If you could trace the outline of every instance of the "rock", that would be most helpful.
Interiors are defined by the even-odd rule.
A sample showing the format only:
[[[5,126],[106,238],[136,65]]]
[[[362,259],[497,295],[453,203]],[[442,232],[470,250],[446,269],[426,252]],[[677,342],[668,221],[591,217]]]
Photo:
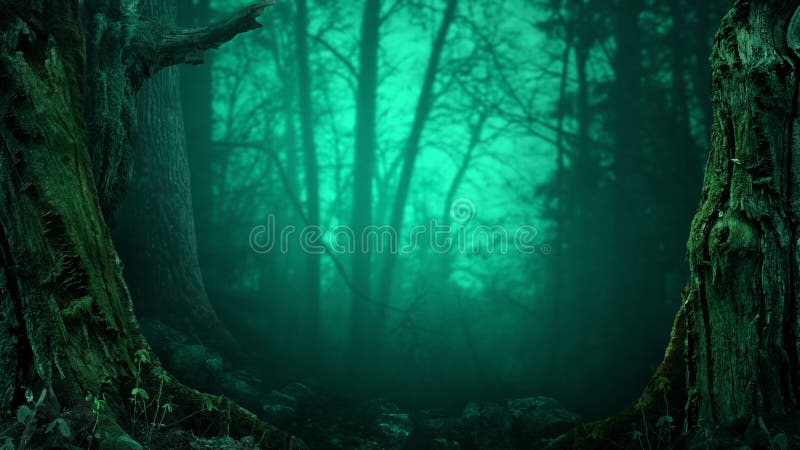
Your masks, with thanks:
[[[461,449],[460,445],[458,441],[450,441],[442,437],[438,437],[433,440],[432,444],[429,448],[432,450],[459,450]]]
[[[417,422],[406,444],[405,448],[417,450],[455,450],[461,448],[460,442],[463,438],[463,429],[460,418],[448,417],[432,418],[422,419]]]
[[[189,337],[161,322],[153,319],[139,319],[140,327],[143,334],[161,360],[165,362],[169,370],[179,376],[183,380],[196,387],[216,387],[223,374],[223,359],[220,353],[211,350],[203,345],[191,343]]]
[[[300,383],[292,383],[281,389],[274,389],[266,396],[265,401],[261,406],[267,420],[278,425],[284,424],[291,420],[297,419],[299,410],[308,407],[308,402],[315,397],[314,392],[304,385]]]
[[[407,413],[384,413],[379,416],[376,421],[376,427],[380,435],[381,442],[384,443],[386,448],[401,448],[404,442],[406,441],[413,430],[413,424]]]
[[[385,450],[385,448],[380,444],[376,442],[372,441],[365,441],[356,447],[355,446],[354,450]]]
[[[269,422],[279,426],[294,418],[296,415],[296,411],[294,407],[289,406],[282,404],[265,404],[261,407],[264,414],[264,419]]]
[[[225,373],[221,381],[222,392],[224,392],[234,400],[238,402],[243,402],[257,398],[261,395],[257,389],[254,386],[244,379],[234,374]]]
[[[511,447],[512,414],[504,407],[495,403],[478,404],[472,402],[467,404],[462,415],[462,421],[467,435],[472,442],[473,446],[479,449],[507,449]]]
[[[277,425],[284,424],[293,419],[297,414],[297,399],[293,396],[280,390],[272,390],[266,397],[265,402],[262,406],[266,420]]]
[[[268,394],[268,398],[272,401],[278,403],[289,404],[293,406],[297,403],[297,399],[292,395],[287,393],[280,390],[273,390]]]
[[[465,430],[464,434],[470,438],[472,446],[480,449],[541,448],[546,446],[548,439],[563,433],[580,420],[579,416],[563,407],[557,400],[547,397],[529,397],[510,400],[504,405],[493,403],[480,404],[470,403],[466,405],[461,418]]]
[[[384,450],[384,447],[379,443],[373,440],[365,439],[357,436],[349,435],[343,435],[335,432],[327,441],[324,448],[328,449],[347,450]]]
[[[459,442],[463,437],[464,430],[461,419],[457,417],[449,417],[445,416],[446,412],[442,411],[435,412],[427,411],[421,411],[409,438],[407,448],[423,450],[435,450],[454,449],[459,448]]]
[[[141,450],[144,448],[123,430],[116,421],[102,413],[97,420],[92,441],[98,442],[98,448],[101,450]]]
[[[425,419],[420,422],[419,428],[429,435],[437,437],[442,437],[450,439],[458,439],[462,432],[462,423],[460,419],[451,417],[444,417],[438,418]]]
[[[298,400],[305,400],[311,398],[316,394],[314,392],[302,383],[295,382],[288,385],[281,389],[282,392],[291,396]]]
[[[219,437],[210,439],[198,438],[190,443],[190,447],[194,450],[256,450],[260,448],[254,441],[253,437],[245,437],[238,441],[233,439],[230,437]]]
[[[140,444],[127,435],[120,435],[113,438],[104,439],[99,442],[99,450],[142,450],[143,448]]]
[[[563,407],[557,400],[547,397],[530,397],[510,400],[507,405],[512,418],[512,426],[515,437],[529,442],[542,439],[555,437],[567,431],[581,420],[579,416]]]
[[[184,335],[160,321],[153,319],[139,318],[140,330],[156,353],[160,355],[164,355],[170,353],[171,346],[178,344],[187,344],[189,339]]]
[[[211,351],[207,347],[197,344],[191,345],[183,345],[175,346],[172,355],[172,363],[180,367],[191,368],[199,368],[211,373],[221,373],[223,369],[222,357],[219,353]]]
[[[375,399],[367,402],[361,407],[362,413],[368,416],[375,417],[385,413],[396,413],[400,412],[399,407],[394,403],[390,401],[383,399]]]

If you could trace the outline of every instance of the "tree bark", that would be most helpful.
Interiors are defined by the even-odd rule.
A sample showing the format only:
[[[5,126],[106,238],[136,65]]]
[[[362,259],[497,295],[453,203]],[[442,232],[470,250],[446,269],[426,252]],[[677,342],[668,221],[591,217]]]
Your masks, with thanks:
[[[86,117],[90,149],[101,208],[107,221],[113,225],[113,216],[126,193],[132,174],[132,150],[135,142],[136,112],[133,97],[145,79],[162,68],[181,63],[201,64],[205,50],[216,48],[240,33],[261,27],[256,18],[272,2],[261,2],[245,8],[213,24],[198,28],[181,28],[137,17],[137,0],[85,0],[82,11],[87,43],[86,83],[88,87]]]
[[[798,114],[798,50],[800,42],[796,20],[790,21],[800,5],[799,1],[762,0],[758,1],[738,1],[720,27],[712,58],[714,119],[710,154],[705,175],[701,207],[693,220],[688,248],[691,275],[689,295],[685,303],[689,333],[687,347],[689,393],[688,420],[695,425],[748,421],[755,416],[781,414],[796,409],[798,396],[798,267],[797,228],[800,217],[800,169],[796,155],[800,150]]]
[[[124,274],[130,288],[136,314],[157,319],[212,348],[225,351],[226,356],[241,359],[239,347],[210,304],[198,260],[189,171],[177,66],[162,70],[144,83],[137,96],[138,130],[130,192],[120,206],[114,240],[124,263]],[[176,14],[176,1],[145,0],[141,5],[143,15],[170,24],[174,23]]]
[[[64,409],[87,409],[84,398],[88,392],[107,401],[98,421],[98,428],[112,447],[128,437],[120,425],[129,424],[131,414],[126,406],[132,389],[136,384],[153,392],[163,389],[163,398],[172,404],[174,420],[185,418],[181,426],[208,434],[253,435],[266,447],[291,449],[294,439],[224,399],[203,394],[187,388],[163,371],[139,332],[109,230],[101,214],[98,191],[95,187],[89,150],[90,135],[113,128],[88,126],[85,117],[100,117],[88,113],[90,96],[86,89],[97,91],[97,86],[86,85],[86,71],[98,68],[86,65],[85,50],[97,43],[85,41],[77,0],[5,0],[0,3],[5,14],[0,30],[0,110],[4,119],[0,125],[0,315],[0,414],[4,420],[25,401],[25,387],[46,391],[47,409],[56,413]],[[107,55],[121,48],[107,47]],[[104,119],[112,122],[118,118],[110,115]]]
[[[186,147],[188,156],[192,188],[192,200],[196,233],[198,244],[198,257],[201,267],[214,262],[211,250],[214,237],[214,184],[216,180],[213,167],[218,163],[212,142],[213,120],[212,70],[213,58],[208,55],[204,64],[193,66],[185,65],[181,66],[180,75],[182,95],[181,102],[184,107],[184,117],[186,126]],[[178,24],[186,26],[197,27],[212,20],[210,0],[200,0],[196,2],[182,1],[178,2]]]
[[[673,337],[660,368],[634,406],[609,419],[579,427],[557,441],[564,448],[576,445],[599,448],[612,437],[619,443],[630,439],[631,427],[637,424],[654,424],[660,416],[671,415],[687,440],[700,439],[708,448],[729,448],[734,444],[717,438],[727,433],[742,436],[746,429],[759,429],[762,420],[768,423],[797,412],[800,395],[800,364],[798,290],[800,256],[797,243],[800,220],[800,165],[796,156],[800,150],[800,17],[798,0],[738,0],[721,24],[712,53],[712,77],[713,123],[710,153],[706,168],[700,208],[693,220],[687,248],[691,277],[684,294],[684,301],[673,328]]]

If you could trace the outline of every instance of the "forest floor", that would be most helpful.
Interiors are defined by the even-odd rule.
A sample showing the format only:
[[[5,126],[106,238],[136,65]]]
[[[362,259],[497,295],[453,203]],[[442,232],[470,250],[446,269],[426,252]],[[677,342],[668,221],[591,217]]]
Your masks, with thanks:
[[[320,386],[308,386],[299,382],[289,383],[278,388],[266,387],[262,381],[245,371],[225,371],[221,356],[200,345],[191,343],[189,339],[159,322],[143,320],[141,329],[166,367],[181,380],[198,389],[230,397],[265,420],[299,437],[313,450],[464,450],[545,448],[551,438],[558,436],[580,421],[579,416],[563,407],[557,400],[540,396],[511,399],[495,402],[470,402],[458,408],[422,409],[401,405],[389,399],[381,398],[355,400],[351,397],[331,392]],[[163,448],[185,447],[195,449],[215,448],[246,449],[254,448],[247,442],[240,443],[219,441],[188,440],[185,436],[164,436]],[[162,447],[154,443],[153,448]]]

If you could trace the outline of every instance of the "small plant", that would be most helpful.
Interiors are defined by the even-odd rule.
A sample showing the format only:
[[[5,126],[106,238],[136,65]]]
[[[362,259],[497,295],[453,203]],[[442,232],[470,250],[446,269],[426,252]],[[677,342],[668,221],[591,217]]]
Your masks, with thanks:
[[[135,352],[134,359],[136,364],[135,381],[135,385],[131,392],[131,400],[133,404],[132,418],[132,422],[135,428],[137,418],[138,416],[137,411],[140,401],[141,401],[143,411],[145,418],[145,422],[147,422],[146,400],[149,400],[149,394],[141,386],[141,377],[142,365],[150,362],[148,354],[143,348]]]
[[[35,432],[37,414],[40,408],[46,399],[47,392],[44,388],[35,403],[34,400],[34,394],[30,389],[26,389],[25,399],[26,403],[18,407],[16,413],[16,423],[7,429],[0,432],[0,450],[18,450],[26,448]],[[68,423],[64,419],[59,417],[50,422],[46,428],[46,432],[49,433],[57,427],[60,435],[66,438],[70,437],[71,433]],[[23,426],[23,430],[20,436],[18,445],[15,445],[12,437],[7,435],[12,429],[19,426]]]
[[[46,433],[50,433],[57,430],[60,435],[64,438],[70,438],[71,434],[71,430],[68,424],[65,419],[59,417],[50,422],[45,430]]]
[[[149,355],[143,348],[135,353],[136,370],[135,375],[135,385],[131,392],[131,401],[133,405],[132,414],[132,422],[135,428],[139,415],[143,416],[145,426],[144,430],[148,443],[152,440],[153,433],[159,430],[165,426],[166,415],[172,412],[173,406],[169,403],[162,404],[162,399],[164,384],[166,380],[166,374],[162,371],[156,372],[156,376],[160,379],[160,383],[158,392],[155,397],[151,400],[150,394],[141,386],[141,380],[142,366],[151,363]]]
[[[653,405],[653,397],[641,397],[634,405],[634,410],[638,411],[641,415],[642,423],[642,428],[632,430],[632,437],[639,445],[642,449],[653,450],[658,450],[662,448],[672,449],[671,435],[674,429],[674,419],[670,413],[669,398],[668,394],[670,389],[670,381],[667,377],[660,376],[655,381],[655,391],[662,394],[665,407],[665,413],[657,419],[654,426],[648,421],[646,410]],[[651,436],[651,431],[653,431],[654,436]],[[665,443],[667,447],[662,447]]]
[[[26,395],[27,405],[21,405],[17,410],[17,421],[24,426],[23,432],[18,446],[18,450],[22,450],[27,446],[28,442],[34,431],[36,414],[46,398],[47,389],[43,389],[39,397],[35,403],[33,403],[34,396],[31,390],[27,388]]]
[[[88,438],[90,447],[92,441],[95,437],[99,438],[100,436],[96,434],[96,430],[100,421],[100,417],[101,411],[105,408],[106,402],[105,397],[99,398],[90,393],[84,399],[91,404],[91,411],[93,415],[94,419],[94,423],[92,429]]]

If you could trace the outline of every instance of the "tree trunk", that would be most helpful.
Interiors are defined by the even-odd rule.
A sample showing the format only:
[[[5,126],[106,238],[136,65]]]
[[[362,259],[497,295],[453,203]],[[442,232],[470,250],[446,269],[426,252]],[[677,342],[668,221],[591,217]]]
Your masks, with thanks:
[[[687,250],[691,272],[690,291],[685,304],[689,334],[687,348],[689,393],[688,420],[698,425],[747,421],[758,415],[782,414],[796,409],[798,397],[798,267],[797,228],[800,217],[800,170],[795,153],[800,151],[798,136],[798,49],[800,45],[800,30],[792,20],[800,1],[738,1],[720,27],[712,58],[712,96],[714,112],[711,147],[702,194],[702,204],[693,221]]]
[[[688,245],[688,256],[691,274],[665,359],[638,401],[632,407],[611,418],[577,428],[558,440],[565,449],[577,444],[598,449],[611,438],[630,440],[631,428],[654,423],[667,414],[688,433],[687,439],[699,439],[706,448],[731,448],[745,444],[741,440],[746,430],[760,430],[760,420],[771,421],[797,412],[800,395],[800,362],[798,299],[798,226],[800,219],[800,167],[795,154],[800,150],[800,76],[800,29],[799,0],[739,0],[720,25],[712,56],[713,129],[700,207],[692,223]],[[737,442],[721,439],[727,432],[739,437]],[[759,448],[770,443],[746,442]]]
[[[412,123],[411,129],[405,143],[402,168],[395,195],[391,213],[390,225],[399,238],[402,234],[403,220],[412,179],[414,167],[419,153],[423,131],[433,107],[435,94],[434,89],[441,59],[447,40],[449,30],[454,21],[458,7],[458,0],[448,0],[437,34],[432,46],[416,107],[416,111]],[[388,251],[383,259],[383,264],[377,286],[377,297],[381,302],[388,303],[392,289],[393,274],[398,252]],[[383,324],[385,311],[381,311],[379,324]]]
[[[201,267],[214,262],[211,251],[214,235],[213,214],[215,205],[213,192],[215,179],[213,169],[217,162],[212,141],[213,121],[212,65],[213,57],[207,57],[206,63],[196,66],[182,65],[180,69],[181,102],[184,107],[183,114],[186,125],[186,146],[191,177],[193,213],[198,244],[198,257]],[[207,23],[212,19],[210,0],[199,0],[195,2],[178,1],[178,21],[180,25],[197,27]]]
[[[124,264],[124,274],[129,286],[137,315],[157,319],[212,348],[225,351],[226,356],[241,357],[239,347],[229,332],[219,319],[208,298],[198,260],[189,171],[179,84],[179,68],[170,66],[156,74],[144,83],[137,97],[138,131],[134,161],[134,175],[128,195],[118,210],[114,239]],[[167,24],[174,24],[177,2],[164,0],[145,0],[141,5],[143,16],[157,19]]]
[[[643,0],[619,0],[615,34],[616,50],[613,63],[615,81],[610,97],[613,117],[612,132],[615,147],[613,166],[614,183],[613,190],[613,240],[609,247],[614,255],[614,265],[617,269],[609,299],[614,306],[602,305],[598,313],[619,317],[619,323],[626,324],[609,338],[613,345],[627,345],[629,351],[624,355],[620,354],[614,364],[631,363],[637,370],[617,371],[610,375],[613,384],[620,386],[635,385],[644,373],[642,367],[649,357],[645,339],[633,339],[634,336],[644,336],[652,329],[655,298],[660,291],[650,280],[660,279],[661,274],[655,275],[650,265],[653,248],[648,246],[649,220],[647,210],[652,199],[648,192],[645,171],[643,100],[642,33],[638,18],[644,6]]]
[[[112,447],[131,441],[119,425],[129,425],[131,412],[127,407],[132,388],[138,385],[154,393],[162,389],[162,398],[173,406],[172,419],[186,418],[180,426],[210,434],[253,435],[267,447],[291,448],[293,439],[222,398],[205,395],[185,387],[164,372],[139,333],[118,258],[102,215],[92,172],[88,135],[111,128],[87,126],[84,116],[90,96],[84,89],[98,89],[84,82],[98,77],[85,77],[85,72],[100,66],[85,66],[84,35],[77,0],[6,0],[2,2],[4,18],[0,31],[0,110],[4,119],[0,125],[0,365],[0,414],[4,420],[25,401],[25,387],[46,392],[46,409],[57,415],[64,407],[70,410],[89,409],[84,399],[87,393],[107,401],[99,415],[97,430]],[[121,54],[121,47],[107,47],[104,52]]]
[[[370,345],[376,341],[371,325],[377,313],[374,306],[364,300],[370,297],[371,263],[371,256],[366,247],[362,246],[361,238],[372,220],[372,192],[375,167],[376,137],[376,115],[380,13],[381,0],[366,0],[361,25],[358,83],[356,103],[355,146],[353,168],[353,187],[352,220],[351,226],[356,237],[356,250],[352,256],[352,269],[351,282],[355,291],[352,298],[349,366],[356,372],[364,375],[363,366],[367,364]]]
[[[295,24],[298,94],[305,173],[307,226],[320,226],[320,204],[319,181],[314,130],[314,119],[312,99],[312,86],[308,44],[308,5],[306,0],[298,0]],[[315,355],[318,349],[320,328],[319,305],[321,274],[320,269],[321,255],[316,252],[306,252],[306,303],[303,311],[306,348],[309,356]]]

